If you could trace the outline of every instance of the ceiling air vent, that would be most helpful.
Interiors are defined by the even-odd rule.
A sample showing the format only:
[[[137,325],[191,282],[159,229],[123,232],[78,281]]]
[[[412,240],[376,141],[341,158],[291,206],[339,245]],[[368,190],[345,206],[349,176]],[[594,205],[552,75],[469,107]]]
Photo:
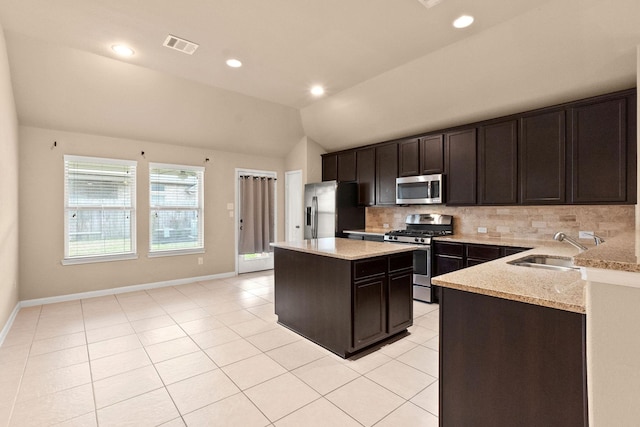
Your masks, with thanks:
[[[199,45],[184,39],[182,39],[173,35],[168,35],[163,44],[163,46],[191,55],[195,52]]]
[[[418,0],[419,4],[420,3],[428,9],[433,7],[442,2],[444,0]]]

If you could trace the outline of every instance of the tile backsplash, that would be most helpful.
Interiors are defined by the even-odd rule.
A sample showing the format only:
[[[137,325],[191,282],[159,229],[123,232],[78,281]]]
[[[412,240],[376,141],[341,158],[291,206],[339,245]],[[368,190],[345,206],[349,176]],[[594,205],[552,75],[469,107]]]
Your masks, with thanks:
[[[366,209],[366,228],[383,228],[396,229],[405,228],[406,215],[422,213],[435,213],[452,215],[454,219],[454,234],[476,235],[490,237],[530,239],[551,239],[556,232],[561,231],[577,238],[579,231],[592,231],[603,237],[613,237],[621,233],[635,229],[635,205],[577,205],[555,206],[530,206],[454,207],[430,205],[424,206],[373,207]],[[487,233],[477,233],[480,227],[487,229]]]

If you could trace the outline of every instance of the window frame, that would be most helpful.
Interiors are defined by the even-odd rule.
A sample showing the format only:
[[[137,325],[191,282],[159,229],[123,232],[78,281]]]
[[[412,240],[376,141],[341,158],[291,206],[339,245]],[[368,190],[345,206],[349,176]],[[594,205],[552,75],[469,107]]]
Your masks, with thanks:
[[[69,155],[63,155],[63,161],[64,187],[63,191],[64,195],[63,204],[64,238],[64,253],[62,265],[70,265],[116,261],[137,259],[137,208],[136,204],[137,196],[137,161],[130,160],[85,156]],[[83,255],[75,256],[69,256],[70,244],[70,240],[69,215],[71,211],[80,211],[82,210],[121,211],[127,210],[130,211],[130,235],[131,251],[112,254]],[[128,207],[120,206],[112,207],[103,205],[99,207],[88,204],[84,206],[79,205],[72,208],[69,203],[70,197],[69,191],[70,183],[68,172],[68,162],[83,162],[110,165],[115,165],[128,167],[131,172],[132,180],[133,184],[131,189],[130,204]]]
[[[148,257],[155,257],[174,256],[205,253],[205,245],[204,222],[205,217],[204,190],[205,172],[206,168],[199,166],[160,163],[150,162],[148,166],[149,192],[149,238]],[[154,234],[153,225],[153,216],[156,211],[170,211],[173,210],[196,210],[198,221],[197,227],[200,238],[200,246],[190,248],[168,249],[153,249],[153,238]],[[152,180],[153,172],[154,169],[173,169],[177,171],[188,171],[195,172],[198,180],[198,204],[197,208],[188,208],[177,206],[162,206],[154,205],[153,200],[153,188],[158,182]]]

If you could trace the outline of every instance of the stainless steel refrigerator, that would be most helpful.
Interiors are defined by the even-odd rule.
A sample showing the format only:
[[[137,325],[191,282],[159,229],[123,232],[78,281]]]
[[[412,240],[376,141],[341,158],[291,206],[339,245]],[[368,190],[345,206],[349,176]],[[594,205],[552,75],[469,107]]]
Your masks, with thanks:
[[[354,182],[346,182],[326,181],[324,182],[305,185],[305,222],[304,235],[305,239],[332,237],[344,237],[344,230],[363,230],[365,226],[365,208],[358,205],[358,184]]]

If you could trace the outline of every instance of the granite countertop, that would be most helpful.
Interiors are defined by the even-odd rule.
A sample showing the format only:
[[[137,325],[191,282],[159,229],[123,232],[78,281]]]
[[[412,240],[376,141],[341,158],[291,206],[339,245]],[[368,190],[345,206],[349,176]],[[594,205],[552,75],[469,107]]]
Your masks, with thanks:
[[[507,262],[533,254],[542,254],[555,256],[574,257],[579,251],[568,244],[552,241],[513,239],[480,238],[473,236],[462,236],[458,235],[437,239],[470,243],[489,244],[505,246],[530,247],[534,249],[432,278],[433,283],[440,286],[522,302],[579,313],[585,313],[585,290],[586,282],[581,279],[580,271],[560,271],[511,265]]]
[[[594,268],[612,270],[627,272],[640,273],[640,230],[632,232],[628,232],[614,238],[608,239],[602,244],[580,254],[574,258],[574,263],[579,266],[589,268]]]
[[[279,242],[271,244],[273,247],[320,255],[347,260],[355,260],[398,253],[413,251],[417,246],[408,244],[392,244],[372,241],[347,239],[343,238],[320,238],[318,239],[312,239],[295,242]]]

